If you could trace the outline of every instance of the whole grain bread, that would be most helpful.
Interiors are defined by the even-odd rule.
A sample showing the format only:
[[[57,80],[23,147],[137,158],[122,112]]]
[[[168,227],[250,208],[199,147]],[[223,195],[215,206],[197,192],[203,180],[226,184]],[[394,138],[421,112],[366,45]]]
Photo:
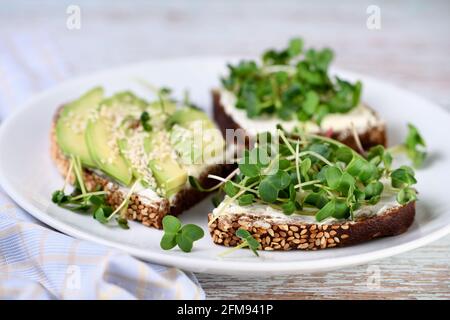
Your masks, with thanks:
[[[226,246],[236,246],[242,242],[235,234],[237,229],[242,228],[250,232],[255,239],[260,243],[259,249],[267,251],[278,250],[314,250],[354,245],[377,238],[397,235],[406,231],[414,221],[415,211],[415,201],[410,203],[387,210],[381,214],[352,221],[339,222],[328,224],[319,224],[303,223],[295,219],[274,220],[267,216],[248,214],[224,214],[219,216],[212,223],[213,215],[209,213],[208,220],[210,221],[209,230],[214,243]]]
[[[137,194],[132,194],[127,208],[126,215],[127,219],[141,222],[143,225],[160,229],[162,228],[162,220],[165,215],[178,215],[198,203],[206,197],[208,193],[199,191],[189,186],[187,186],[177,193],[172,201],[162,198],[158,201],[149,201],[141,197]],[[83,177],[88,191],[93,191],[100,187],[103,190],[107,192],[106,199],[107,203],[115,209],[120,205],[125,196],[124,192],[120,190],[119,185],[107,177],[83,167]],[[66,177],[70,164],[69,160],[62,152],[57,143],[55,129],[57,120],[63,107],[60,107],[54,117],[50,135],[51,148],[50,149],[51,157],[55,163],[58,170],[64,178]],[[199,183],[207,189],[217,183],[216,181],[208,178],[209,174],[225,177],[234,169],[234,165],[220,164],[208,166],[199,178]],[[75,181],[75,177],[73,174],[68,179],[72,185]]]
[[[235,130],[240,129],[246,129],[240,127],[230,115],[226,113],[224,107],[221,103],[220,94],[219,90],[212,90],[213,108],[213,117],[225,137],[226,128]],[[384,124],[380,123],[379,125],[367,128],[364,132],[358,134],[359,139],[364,150],[366,150],[373,146],[380,145],[386,146],[387,142],[386,129]],[[358,151],[358,145],[350,129],[346,131],[338,132],[332,132],[330,137],[341,142]],[[321,132],[320,135],[327,135],[327,132]],[[376,111],[370,110],[375,114]],[[248,143],[247,139],[246,143]]]

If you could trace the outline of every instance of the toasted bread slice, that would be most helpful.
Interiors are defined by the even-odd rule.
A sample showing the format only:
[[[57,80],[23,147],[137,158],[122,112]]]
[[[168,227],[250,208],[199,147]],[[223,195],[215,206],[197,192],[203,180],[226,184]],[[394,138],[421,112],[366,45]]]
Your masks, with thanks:
[[[178,215],[198,203],[208,195],[208,193],[199,191],[187,185],[169,200],[165,198],[148,198],[136,193],[132,194],[127,209],[127,219],[141,222],[143,225],[160,229],[162,228],[162,220],[165,215]],[[84,168],[83,173],[84,182],[88,191],[93,191],[100,186],[102,190],[107,191],[107,203],[115,209],[121,204],[128,190],[121,188],[118,184],[107,177],[95,171]],[[60,108],[54,117],[51,132],[51,156],[61,174],[65,177],[68,172],[70,164],[69,160],[64,154],[58,145],[55,132],[55,127],[61,108]],[[208,166],[200,175],[198,179],[201,184],[207,189],[217,183],[207,177],[210,174],[226,177],[233,170],[234,166],[217,164]],[[69,181],[72,185],[75,181],[75,176],[71,174]]]
[[[368,122],[367,127],[357,132],[362,148],[366,150],[373,146],[380,145],[386,146],[387,140],[385,124],[375,112],[368,107],[367,107],[375,120],[372,124]],[[234,117],[232,113],[228,112],[222,102],[220,90],[217,89],[212,91],[213,105],[213,116],[220,129],[225,136],[226,129],[231,129],[235,130],[240,129],[244,129],[250,137],[251,135],[249,128],[242,127]],[[324,128],[324,130],[316,133],[321,135],[328,136],[345,144],[358,151],[358,146],[351,128],[351,124],[350,121],[344,130],[334,131]],[[265,130],[269,130],[272,128],[265,128]]]
[[[250,213],[242,214],[229,214],[225,212],[211,222],[213,215],[209,214],[208,219],[210,223],[209,230],[214,243],[226,246],[237,246],[242,240],[235,235],[237,229],[242,228],[250,232],[255,239],[260,243],[259,249],[267,251],[278,250],[313,250],[349,246],[381,237],[398,235],[406,231],[413,222],[415,214],[415,202],[411,202],[405,205],[400,205],[387,209],[376,215],[368,217],[361,217],[353,221],[337,221],[321,223],[312,223],[289,217],[273,219],[273,217]]]

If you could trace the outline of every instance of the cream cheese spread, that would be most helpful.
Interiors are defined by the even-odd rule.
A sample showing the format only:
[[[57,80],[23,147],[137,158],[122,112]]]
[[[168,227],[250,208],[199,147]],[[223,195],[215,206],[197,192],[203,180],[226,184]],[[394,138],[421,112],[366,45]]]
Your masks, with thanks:
[[[303,126],[304,130],[309,133],[316,134],[320,132],[326,132],[331,129],[334,132],[343,132],[352,130],[352,124],[355,128],[356,132],[360,133],[365,132],[368,128],[383,125],[384,123],[372,110],[362,103],[349,112],[344,114],[338,113],[330,114],[324,117],[320,127],[313,121],[301,122],[297,120],[293,120],[285,121],[273,116],[265,115],[252,119],[248,118],[245,110],[236,108],[237,97],[232,92],[222,89],[220,91],[220,103],[223,107],[226,114],[230,116],[239,126],[247,131],[251,135],[255,135],[259,132],[271,130],[275,130],[277,124],[281,123],[284,129],[289,131],[296,127]]]

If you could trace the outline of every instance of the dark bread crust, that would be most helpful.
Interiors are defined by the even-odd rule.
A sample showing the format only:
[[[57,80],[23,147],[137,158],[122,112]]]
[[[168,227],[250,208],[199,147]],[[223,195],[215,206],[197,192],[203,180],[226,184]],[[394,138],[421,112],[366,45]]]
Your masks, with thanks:
[[[195,205],[208,196],[208,192],[201,192],[190,187],[186,187],[177,193],[174,199],[169,203],[168,199],[163,199],[159,202],[150,204],[136,194],[132,194],[127,210],[127,219],[138,221],[149,227],[162,228],[162,220],[165,215],[178,215]],[[107,178],[99,175],[90,169],[83,168],[83,177],[88,191],[93,191],[100,186],[102,190],[107,191],[107,200],[108,204],[115,208],[119,206],[123,199],[124,195],[119,189],[119,185]],[[57,110],[53,119],[52,127],[50,136],[51,144],[51,156],[57,167],[61,175],[65,177],[69,169],[69,160],[62,152],[57,143],[55,130],[56,124],[63,106]],[[219,164],[210,166],[199,177],[199,183],[207,189],[217,183],[215,180],[207,178],[209,174],[225,177],[236,168],[232,165],[226,165]],[[75,181],[73,174],[68,181],[73,184]]]
[[[414,221],[415,211],[415,201],[389,210],[382,214],[357,220],[331,224],[314,224],[302,223],[289,218],[284,221],[274,221],[262,216],[249,214],[243,215],[221,215],[208,227],[214,243],[229,246],[237,246],[241,241],[235,234],[236,230],[240,228],[248,230],[256,240],[260,242],[260,250],[313,250],[354,245],[377,238],[397,235],[406,231]],[[212,214],[208,215],[208,221],[212,220]]]
[[[226,129],[231,129],[235,130],[240,129],[246,129],[240,127],[231,116],[226,113],[224,108],[220,101],[220,93],[217,89],[212,91],[213,107],[213,117],[225,137]],[[360,142],[361,142],[363,149],[367,150],[372,147],[378,145],[386,146],[387,144],[386,130],[384,125],[380,125],[375,127],[368,127],[366,131],[358,134]],[[351,132],[332,132],[331,138],[339,141],[358,151],[357,143]],[[321,133],[321,135],[327,135],[326,131]],[[246,143],[248,143],[247,139]]]

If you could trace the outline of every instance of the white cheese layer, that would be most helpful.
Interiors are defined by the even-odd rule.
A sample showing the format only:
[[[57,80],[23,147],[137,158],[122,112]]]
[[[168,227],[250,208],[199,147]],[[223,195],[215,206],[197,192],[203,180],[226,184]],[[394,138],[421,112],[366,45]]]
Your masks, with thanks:
[[[222,89],[220,92],[220,102],[224,109],[226,114],[230,116],[239,126],[247,131],[251,135],[255,135],[260,132],[275,130],[277,124],[281,123],[284,129],[291,131],[294,127],[303,126],[304,130],[308,133],[316,134],[322,132],[326,132],[330,130],[334,132],[351,132],[352,128],[352,123],[355,128],[356,132],[360,133],[365,132],[368,128],[383,125],[384,123],[374,112],[362,103],[349,112],[344,114],[338,113],[330,114],[324,117],[320,127],[315,123],[311,121],[303,122],[296,120],[285,121],[273,116],[265,115],[252,119],[248,118],[245,110],[236,108],[237,97],[232,92]]]
[[[244,214],[253,215],[258,215],[262,217],[267,221],[275,221],[285,223],[292,222],[296,222],[314,224],[327,224],[342,221],[331,217],[319,222],[316,220],[314,215],[300,215],[296,214],[290,215],[285,215],[282,211],[264,204],[254,204],[247,206],[240,206],[237,202],[233,202],[230,204],[222,211],[222,207],[226,204],[224,200],[218,207],[213,210],[213,215],[219,214],[220,215],[240,215]],[[390,194],[384,193],[377,204],[369,206],[364,206],[354,212],[354,218],[363,217],[370,217],[384,214],[389,210],[400,206],[396,200],[396,194]]]

